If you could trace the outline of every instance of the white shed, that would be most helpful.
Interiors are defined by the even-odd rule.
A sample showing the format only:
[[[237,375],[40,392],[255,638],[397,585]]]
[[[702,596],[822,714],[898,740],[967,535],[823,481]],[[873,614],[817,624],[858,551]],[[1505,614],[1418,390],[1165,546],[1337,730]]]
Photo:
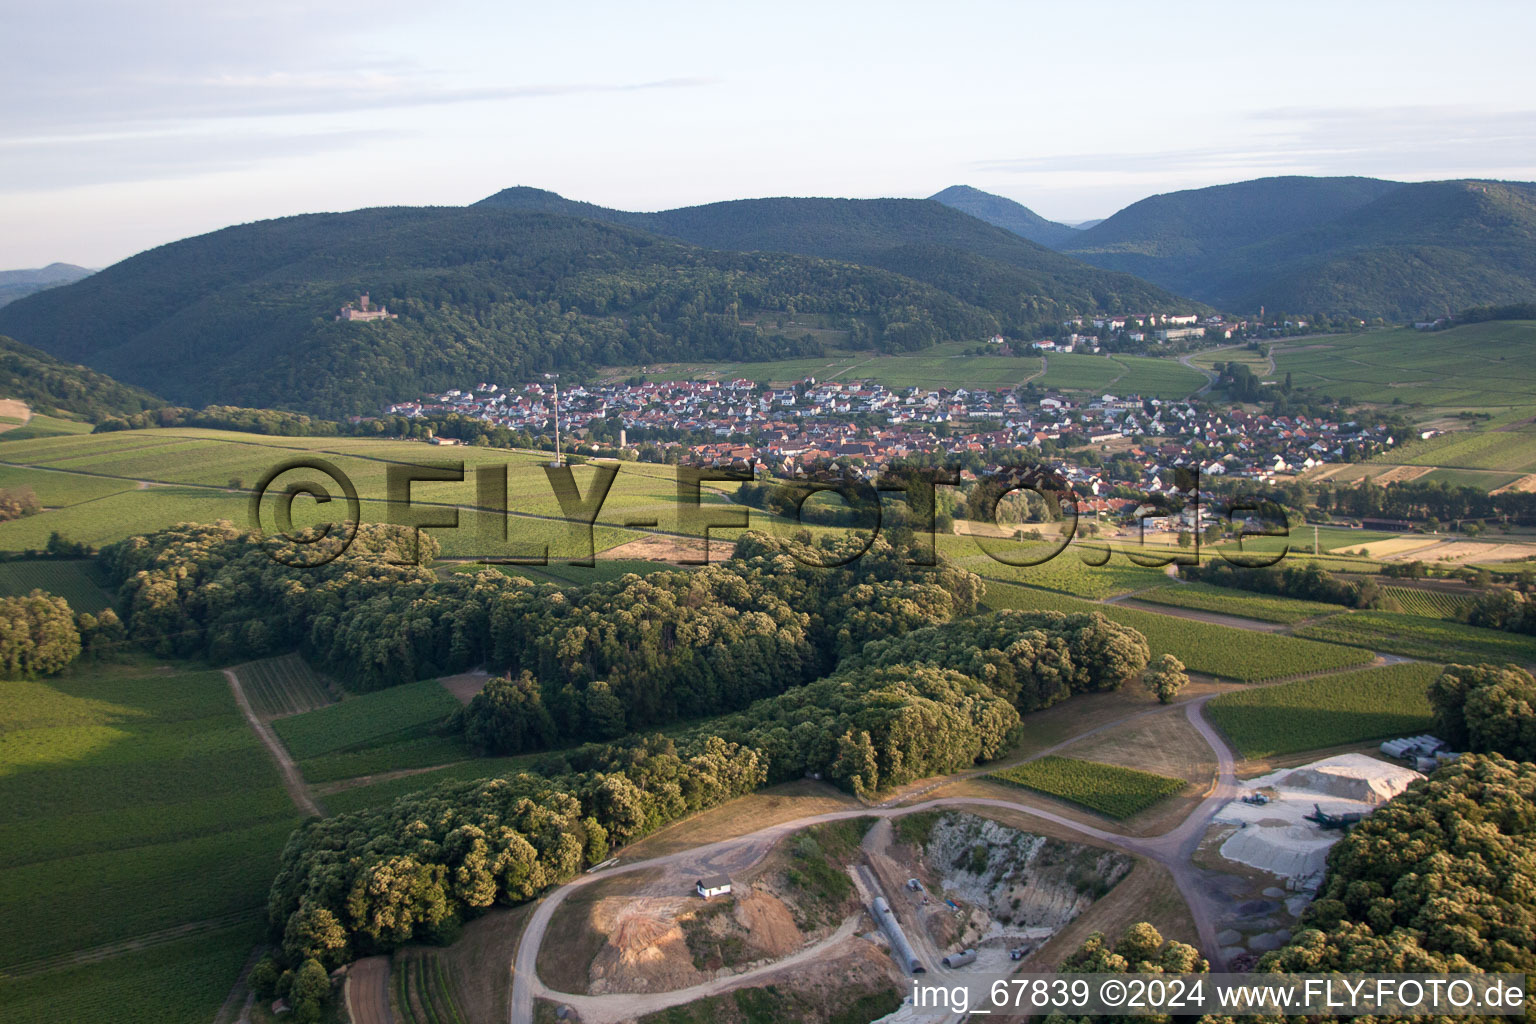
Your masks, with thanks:
[[[728,875],[720,874],[699,879],[696,883],[696,890],[700,896],[706,899],[718,895],[730,894],[733,886]]]

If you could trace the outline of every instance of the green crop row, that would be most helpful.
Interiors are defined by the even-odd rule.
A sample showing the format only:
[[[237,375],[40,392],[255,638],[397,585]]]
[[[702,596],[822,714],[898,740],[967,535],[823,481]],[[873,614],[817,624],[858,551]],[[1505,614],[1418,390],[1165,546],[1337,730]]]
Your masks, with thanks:
[[[1182,790],[1188,785],[1186,781],[1136,769],[1052,755],[994,772],[989,777],[1022,788],[1060,798],[1117,819],[1127,818]]]
[[[331,706],[274,721],[272,725],[296,760],[304,760],[335,752],[377,745],[378,741],[442,720],[462,705],[436,680],[426,680],[349,698]]]
[[[1270,622],[1290,623],[1343,611],[1344,606],[1230,589],[1199,583],[1191,583],[1157,588],[1136,594],[1136,600],[1242,617]]]
[[[1423,617],[1455,620],[1461,610],[1471,603],[1468,597],[1461,595],[1401,586],[1389,586],[1381,588],[1386,605],[1386,609]]]
[[[329,680],[313,670],[301,656],[295,653],[241,665],[235,671],[254,710],[260,717],[269,718],[310,711],[334,703]]]
[[[1371,652],[1348,646],[1318,642],[1277,634],[1236,628],[1116,605],[1090,602],[1031,588],[988,582],[984,601],[989,607],[1072,612],[1096,612],[1141,632],[1147,639],[1153,658],[1169,652],[1181,660],[1190,671],[1242,682],[1257,682],[1363,664],[1371,660]]]
[[[1409,663],[1296,681],[1292,683],[1225,694],[1206,704],[1205,713],[1224,732],[1244,757],[1255,758],[1420,733],[1432,727],[1431,710],[1424,692],[1440,671],[1440,666],[1426,663]]]
[[[1352,644],[1381,651],[1444,662],[1453,661],[1536,664],[1536,637],[1471,626],[1465,624],[1407,614],[1373,611],[1349,612],[1297,630],[1299,635],[1333,643]]]

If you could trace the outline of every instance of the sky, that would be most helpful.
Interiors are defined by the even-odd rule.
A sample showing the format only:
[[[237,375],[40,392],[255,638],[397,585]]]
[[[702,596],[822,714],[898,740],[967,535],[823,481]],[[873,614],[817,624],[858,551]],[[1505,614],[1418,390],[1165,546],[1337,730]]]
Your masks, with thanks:
[[[1064,223],[1102,217],[1146,195],[1279,174],[1357,174],[1413,181],[1465,176],[1536,180],[1536,64],[1529,57],[1536,7],[1527,0],[1236,3],[986,2],[544,3],[468,0],[275,0],[236,4],[213,0],[0,0],[0,270],[69,262],[97,268],[178,238],[268,217],[380,205],[464,205],[510,185],[531,185],[611,207],[650,210],[735,198],[786,195],[921,197],[958,183],[1002,194]]]

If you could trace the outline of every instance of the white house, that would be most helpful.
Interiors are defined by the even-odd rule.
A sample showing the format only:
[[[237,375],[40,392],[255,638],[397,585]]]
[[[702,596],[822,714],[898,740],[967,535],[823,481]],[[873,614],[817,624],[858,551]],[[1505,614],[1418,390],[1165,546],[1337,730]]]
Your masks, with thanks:
[[[723,874],[719,874],[699,879],[696,883],[696,891],[701,897],[708,899],[714,896],[728,894],[732,891],[732,884],[730,878]]]

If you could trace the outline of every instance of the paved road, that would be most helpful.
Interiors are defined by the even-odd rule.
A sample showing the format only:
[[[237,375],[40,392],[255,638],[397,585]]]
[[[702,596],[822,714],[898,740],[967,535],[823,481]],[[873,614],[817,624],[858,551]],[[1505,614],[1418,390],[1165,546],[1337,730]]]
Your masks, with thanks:
[[[1217,971],[1224,967],[1216,940],[1215,911],[1207,896],[1207,888],[1190,859],[1215,815],[1237,792],[1234,757],[1217,731],[1205,720],[1201,708],[1214,694],[1188,702],[1185,714],[1216,755],[1219,770],[1214,788],[1179,825],[1157,837],[1131,837],[1112,832],[1021,801],[984,798],[943,798],[897,807],[887,805],[825,813],[775,825],[750,834],[646,860],[628,863],[577,878],[558,889],[540,902],[526,927],[515,956],[510,1024],[530,1024],[536,997],[573,1005],[590,1024],[622,1019],[734,988],[743,982],[790,964],[790,959],[759,971],[709,983],[710,991],[680,990],[668,993],[583,996],[553,991],[537,977],[537,954],[554,913],[570,893],[601,878],[689,862],[715,868],[728,862],[742,867],[758,861],[782,836],[817,824],[865,816],[892,818],[930,809],[962,806],[1002,808],[1044,820],[1112,848],[1148,858],[1168,868],[1194,919],[1202,950]]]
[[[301,774],[286,748],[266,724],[255,713],[236,674],[231,669],[224,669],[223,673],[226,677],[239,707],[253,730],[274,758],[281,772],[284,786],[293,802],[306,817],[323,817],[324,813],[311,794]]]

